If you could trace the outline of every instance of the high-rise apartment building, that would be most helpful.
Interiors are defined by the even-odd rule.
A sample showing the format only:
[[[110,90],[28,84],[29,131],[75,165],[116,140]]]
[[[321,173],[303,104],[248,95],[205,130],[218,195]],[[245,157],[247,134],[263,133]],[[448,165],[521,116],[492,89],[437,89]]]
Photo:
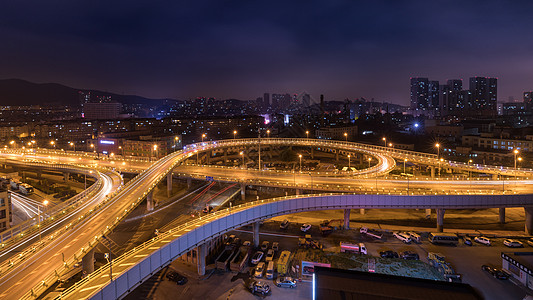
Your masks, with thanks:
[[[263,100],[263,109],[268,109],[270,106],[270,94],[268,93],[264,93]]]
[[[469,89],[471,93],[471,98],[469,102],[469,109],[470,113],[474,115],[491,116],[495,116],[497,113],[497,79],[488,77],[471,77],[469,81]]]
[[[531,111],[533,108],[533,91],[528,91],[530,92],[524,92],[523,95],[523,101],[526,107],[526,110]]]
[[[428,78],[416,77],[411,79],[411,99],[410,108],[413,110],[420,110],[424,111],[428,109],[429,106],[428,97],[429,82]]]
[[[109,103],[85,103],[83,109],[83,113],[84,113],[83,117],[89,120],[106,119],[118,119],[122,107],[121,103],[115,103],[111,102]]]

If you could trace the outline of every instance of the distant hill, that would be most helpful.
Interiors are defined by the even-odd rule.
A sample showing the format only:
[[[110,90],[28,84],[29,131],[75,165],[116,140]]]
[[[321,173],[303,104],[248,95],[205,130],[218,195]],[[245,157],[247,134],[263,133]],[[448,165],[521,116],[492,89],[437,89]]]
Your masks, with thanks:
[[[111,96],[111,100],[123,103],[141,103],[160,104],[167,100],[173,99],[152,99],[134,95],[122,95],[94,90],[78,89],[55,83],[44,83],[40,84],[18,79],[6,79],[0,81],[0,105],[28,105],[51,104],[74,105],[79,104],[79,92],[91,93],[92,99],[96,100],[96,96]]]

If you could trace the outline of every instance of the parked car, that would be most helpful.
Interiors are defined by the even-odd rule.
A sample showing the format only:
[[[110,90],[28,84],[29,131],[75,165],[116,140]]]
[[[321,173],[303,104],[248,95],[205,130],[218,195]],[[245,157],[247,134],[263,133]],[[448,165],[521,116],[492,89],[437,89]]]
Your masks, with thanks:
[[[263,257],[264,253],[262,251],[258,251],[252,256],[251,263],[254,264],[258,264],[260,262]]]
[[[245,241],[243,244],[243,246],[247,246],[247,247],[251,246],[251,241]]]
[[[265,252],[266,252],[268,248],[270,243],[268,242],[270,241],[263,241],[263,243],[261,245],[261,250]]]
[[[259,262],[257,265],[257,266],[254,273],[254,277],[258,278],[262,278],[265,268],[265,263],[263,262]]]
[[[392,235],[398,239],[403,242],[407,244],[411,242],[411,238],[410,237],[407,233],[401,232],[396,232]]]
[[[269,249],[266,256],[265,261],[268,262],[273,260],[274,254],[275,252],[273,251],[275,250]]]
[[[269,285],[263,282],[255,281],[257,280],[253,280],[249,283],[248,287],[251,293],[255,295],[255,294],[259,294],[264,295],[262,296],[269,295],[271,292],[271,290]]]
[[[529,238],[527,241],[528,244],[533,247],[533,238]]]
[[[505,280],[508,279],[509,276],[507,274],[500,270],[487,265],[482,265],[482,269],[490,274],[494,277],[501,280]]]
[[[176,272],[171,270],[166,275],[166,277],[170,280],[175,282],[179,285],[184,285],[188,280],[186,277]]]
[[[312,226],[311,224],[303,224],[300,229],[302,232],[306,232],[310,230]]]
[[[295,280],[291,277],[279,277],[275,280],[276,286],[281,287],[295,288],[296,286],[296,280]]]
[[[481,236],[477,237],[475,237],[474,240],[475,242],[483,244],[489,246],[491,245],[491,240],[489,238]]]
[[[380,251],[380,256],[383,258],[397,258],[399,257],[397,252],[390,250]]]
[[[523,247],[523,245],[520,241],[512,239],[505,239],[503,242],[504,245],[511,248],[519,248]]]
[[[289,221],[286,219],[285,220],[284,219],[280,225],[280,229],[287,229],[289,225]]]
[[[277,251],[279,251],[279,243],[277,242],[273,242],[272,246],[272,250]]]
[[[417,243],[421,243],[421,236],[418,234],[414,232],[406,232],[406,234],[408,234],[410,236],[411,240]]]
[[[412,251],[405,251],[400,254],[400,256],[401,258],[407,260],[419,260],[419,256],[416,252]]]
[[[473,244],[472,241],[470,237],[466,237],[466,235],[463,239],[464,244],[470,246],[474,245]]]

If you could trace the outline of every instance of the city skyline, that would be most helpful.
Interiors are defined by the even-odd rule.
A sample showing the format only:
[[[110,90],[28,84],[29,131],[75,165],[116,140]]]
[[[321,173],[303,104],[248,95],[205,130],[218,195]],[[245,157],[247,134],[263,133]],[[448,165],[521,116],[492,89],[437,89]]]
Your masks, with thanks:
[[[315,99],[323,93],[327,100],[361,97],[405,105],[409,105],[409,77],[426,77],[441,81],[479,76],[498,78],[498,100],[521,99],[523,92],[531,90],[531,79],[529,68],[531,41],[526,38],[532,22],[526,13],[531,10],[532,3],[521,2],[510,5],[496,1],[448,2],[447,6],[419,1],[396,3],[384,1],[362,4],[345,1],[325,3],[223,3],[204,1],[186,4],[176,3],[123,4],[34,3],[28,8],[17,3],[5,4],[1,14],[0,34],[4,45],[0,52],[6,59],[0,74],[0,78],[20,78],[35,82],[56,82],[79,88],[107,90],[120,94],[134,94],[152,98],[193,98],[202,95],[220,98],[254,99],[265,93],[310,93]]]

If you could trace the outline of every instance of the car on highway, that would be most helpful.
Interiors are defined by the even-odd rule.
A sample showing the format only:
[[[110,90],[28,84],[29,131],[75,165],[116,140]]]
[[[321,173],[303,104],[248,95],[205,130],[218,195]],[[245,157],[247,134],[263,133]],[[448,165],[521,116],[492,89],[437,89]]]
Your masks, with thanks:
[[[170,270],[166,275],[167,279],[168,279],[175,282],[179,285],[184,285],[189,280],[184,276],[182,275],[177,272]]]
[[[269,295],[271,292],[270,286],[267,284],[263,282],[255,281],[257,280],[253,280],[248,284],[248,288],[252,294],[260,294],[264,296]]]
[[[383,258],[399,258],[399,256],[397,252],[390,250],[380,251],[380,256]]]
[[[263,243],[261,245],[261,250],[264,252],[266,252],[269,246],[270,242],[268,241],[263,241]]]
[[[473,245],[472,240],[470,237],[466,237],[466,235],[463,239],[463,243],[466,245],[471,246]]]
[[[261,260],[263,258],[264,252],[260,251],[258,251],[252,256],[251,263],[254,264],[258,264]]]
[[[523,245],[520,241],[512,239],[505,239],[503,242],[504,245],[510,248],[519,248],[523,247]]]
[[[487,272],[495,278],[502,280],[505,280],[509,278],[509,277],[507,274],[500,270],[490,266],[486,265],[482,265],[482,270]]]
[[[269,249],[266,256],[265,261],[268,262],[273,260],[274,254],[275,252],[273,251],[275,250]]]
[[[491,240],[489,238],[482,236],[476,236],[474,239],[475,242],[489,246],[491,245]]]
[[[278,277],[275,281],[276,286],[279,287],[295,288],[296,286],[296,280],[291,277],[287,277]]]
[[[410,237],[407,233],[401,232],[396,232],[392,235],[401,241],[407,244],[411,242],[411,238]]]
[[[311,224],[303,224],[300,229],[302,232],[306,232],[310,230],[312,226]]]
[[[527,241],[528,244],[533,247],[533,238],[529,238]]]
[[[412,251],[405,251],[400,254],[400,256],[401,258],[407,260],[419,260],[419,256],[416,252]]]
[[[258,278],[262,278],[265,268],[265,263],[263,262],[261,262],[257,264],[254,274],[254,277]]]
[[[209,213],[213,211],[213,207],[209,205],[208,204],[205,208],[204,206],[203,212],[205,213]]]
[[[287,229],[289,225],[289,221],[286,219],[282,221],[280,225],[280,229]]]
[[[273,242],[272,246],[272,250],[277,251],[279,251],[279,242]]]

